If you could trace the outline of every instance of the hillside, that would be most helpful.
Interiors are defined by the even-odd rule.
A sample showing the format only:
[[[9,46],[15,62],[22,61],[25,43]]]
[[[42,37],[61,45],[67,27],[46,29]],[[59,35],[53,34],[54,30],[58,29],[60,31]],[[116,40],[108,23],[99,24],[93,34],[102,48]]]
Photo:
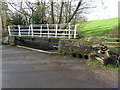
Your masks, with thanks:
[[[85,36],[104,36],[104,35],[109,33],[118,23],[118,19],[119,21],[120,19],[116,18],[112,18],[114,19],[109,19],[97,20],[91,21],[83,22],[76,24],[79,26],[77,27],[78,33],[77,31],[78,35],[82,36],[80,35]]]

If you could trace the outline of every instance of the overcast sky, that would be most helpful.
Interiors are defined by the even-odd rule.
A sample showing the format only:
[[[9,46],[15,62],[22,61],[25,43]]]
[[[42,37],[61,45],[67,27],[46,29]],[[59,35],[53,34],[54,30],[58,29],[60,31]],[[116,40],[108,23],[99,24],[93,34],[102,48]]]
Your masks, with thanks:
[[[113,18],[117,18],[118,16],[118,3],[120,0],[102,0],[104,3],[105,7],[108,7],[105,9],[103,9],[102,6],[99,1],[101,0],[95,0],[97,1],[96,5],[97,3],[97,8],[96,8],[93,10],[95,11],[90,14],[86,15],[88,18],[88,20],[92,20],[103,19]],[[119,7],[120,7],[120,6],[119,5]]]
[[[104,9],[102,3],[101,4],[100,0],[97,0],[95,1],[97,2],[90,4],[94,6],[95,5],[97,5],[97,7],[92,10],[94,11],[89,14],[84,15],[86,16],[88,20],[93,20],[104,19],[113,18],[117,18],[118,16],[118,3],[120,0],[101,0],[102,1],[104,2],[104,7],[106,7],[106,9]],[[17,0],[6,0],[9,1],[15,2]],[[36,0],[30,0],[34,2]],[[19,0],[17,1],[21,1],[23,0]],[[50,0],[46,0],[44,1],[48,1]],[[89,0],[85,0],[87,1],[89,1]],[[84,1],[86,1],[84,0],[82,0]]]

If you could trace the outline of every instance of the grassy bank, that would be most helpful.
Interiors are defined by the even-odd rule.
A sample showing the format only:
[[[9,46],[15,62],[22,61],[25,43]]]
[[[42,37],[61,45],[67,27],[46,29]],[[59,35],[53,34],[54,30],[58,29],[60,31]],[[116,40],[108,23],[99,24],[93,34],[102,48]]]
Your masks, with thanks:
[[[118,67],[113,66],[115,65],[110,64],[106,66],[102,65],[101,64],[98,60],[94,60],[92,61],[87,61],[86,64],[92,66],[96,67],[100,67],[104,69],[108,69],[118,71],[120,71],[120,68]]]
[[[78,33],[77,31],[78,35],[82,36],[80,35],[85,36],[104,36],[104,35],[109,33],[118,23],[118,22],[120,19],[119,17],[119,19],[117,18],[112,18],[114,19],[109,19],[97,20],[85,22],[83,22],[76,24],[79,26],[77,27]]]

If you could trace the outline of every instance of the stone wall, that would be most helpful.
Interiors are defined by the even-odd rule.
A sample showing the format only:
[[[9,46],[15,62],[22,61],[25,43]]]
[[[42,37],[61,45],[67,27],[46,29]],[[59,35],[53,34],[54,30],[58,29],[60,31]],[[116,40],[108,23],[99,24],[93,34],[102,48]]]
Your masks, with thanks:
[[[60,53],[64,55],[68,54],[73,56],[74,57],[84,58],[87,59],[91,60],[95,60],[95,59],[101,62],[101,64],[105,65],[112,64],[115,66],[119,67],[120,66],[119,62],[120,64],[120,56],[116,53],[115,53],[109,48],[105,45],[101,43],[99,44],[86,41],[77,39],[78,40],[73,40],[69,39],[71,40],[59,40],[58,49]]]
[[[61,54],[70,54],[74,56],[75,56],[79,55],[77,56],[81,55],[84,56],[89,54],[93,49],[92,46],[93,44],[89,42],[80,41],[79,43],[79,40],[75,41],[71,40],[59,40],[58,49]]]

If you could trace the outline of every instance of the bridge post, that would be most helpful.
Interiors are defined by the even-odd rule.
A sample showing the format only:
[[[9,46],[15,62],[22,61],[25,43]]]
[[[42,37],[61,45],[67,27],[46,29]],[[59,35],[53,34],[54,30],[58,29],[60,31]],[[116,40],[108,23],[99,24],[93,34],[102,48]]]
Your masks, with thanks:
[[[58,24],[56,24],[56,27],[55,38],[57,38],[57,34],[58,28]]]
[[[69,37],[68,36],[69,40],[71,38],[70,33],[70,22],[68,25],[69,35],[68,33]]]
[[[41,27],[40,32],[40,37],[42,37],[42,25],[39,27]]]
[[[19,35],[21,37],[20,25],[18,25]]]
[[[11,36],[11,32],[10,27],[9,25],[8,28],[9,36]]]
[[[76,38],[76,33],[77,25],[75,25],[74,34],[74,38]]]
[[[30,36],[30,26],[29,24],[28,36]]]
[[[31,28],[32,36],[33,38],[33,25],[31,23]]]
[[[47,24],[47,25],[48,37],[49,39],[49,24]]]

